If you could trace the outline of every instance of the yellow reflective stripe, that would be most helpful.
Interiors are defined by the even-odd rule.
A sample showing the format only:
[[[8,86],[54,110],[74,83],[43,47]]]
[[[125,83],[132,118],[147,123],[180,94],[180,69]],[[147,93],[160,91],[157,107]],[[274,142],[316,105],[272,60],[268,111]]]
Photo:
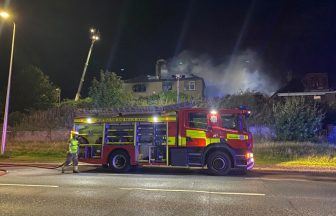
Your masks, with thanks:
[[[220,143],[220,138],[207,138],[206,141],[206,145],[208,145],[214,143]]]
[[[168,145],[175,145],[175,137],[174,136],[170,136],[169,138],[168,136]]]
[[[88,124],[95,123],[103,123],[122,122],[167,122],[176,121],[176,116],[157,116],[154,120],[154,116],[150,117],[120,117],[100,118],[93,118],[95,117],[89,118],[78,118],[73,121],[76,123],[88,123]]]
[[[233,134],[229,134],[228,132],[227,137],[227,139],[236,140],[247,140],[248,138],[248,136],[247,135]]]
[[[178,137],[179,141],[179,146],[186,146],[186,137],[182,137],[180,136]]]
[[[193,138],[206,138],[206,133],[205,131],[193,130],[186,130],[186,136]]]

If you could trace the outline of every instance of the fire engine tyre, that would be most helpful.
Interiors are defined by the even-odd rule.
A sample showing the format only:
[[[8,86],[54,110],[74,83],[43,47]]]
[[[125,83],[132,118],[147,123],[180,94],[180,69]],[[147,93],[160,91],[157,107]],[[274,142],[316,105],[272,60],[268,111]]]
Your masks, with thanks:
[[[220,176],[226,175],[230,172],[231,168],[231,161],[229,156],[224,152],[218,151],[214,151],[216,152],[211,153],[207,159],[207,166],[210,172],[215,175],[222,175]]]
[[[125,172],[129,171],[130,167],[130,159],[127,153],[126,153],[122,151],[116,151],[111,154],[109,160],[109,167],[113,172],[117,172],[122,173],[120,172]]]

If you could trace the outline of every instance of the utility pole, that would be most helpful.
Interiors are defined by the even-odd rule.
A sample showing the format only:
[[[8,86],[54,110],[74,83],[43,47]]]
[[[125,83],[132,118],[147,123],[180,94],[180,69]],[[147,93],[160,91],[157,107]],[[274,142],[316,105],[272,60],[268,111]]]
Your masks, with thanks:
[[[15,34],[16,29],[16,25],[14,21],[13,22],[13,30],[12,37],[11,50],[9,68],[8,81],[7,88],[5,105],[4,116],[3,126],[2,135],[1,150],[1,154],[2,156],[5,152],[6,141],[8,121],[8,114],[10,95],[11,82],[12,72],[13,56],[14,52]],[[0,16],[5,19],[9,18],[10,16],[7,12],[3,11],[1,13],[0,11]]]
[[[78,89],[75,97],[75,101],[78,101],[80,97],[80,93],[82,88],[82,86],[84,82],[86,72],[89,62],[90,58],[94,43],[98,40],[100,39],[100,35],[99,31],[96,31],[96,29],[92,29],[94,28],[90,29],[91,37],[91,43],[88,54],[84,67],[80,81]]]
[[[60,107],[61,101],[61,89],[59,88],[54,89],[56,90],[57,94],[57,99],[58,107]]]
[[[172,77],[177,79],[177,104],[179,104],[180,98],[180,79],[185,77],[185,75],[177,74],[173,75],[172,76]]]

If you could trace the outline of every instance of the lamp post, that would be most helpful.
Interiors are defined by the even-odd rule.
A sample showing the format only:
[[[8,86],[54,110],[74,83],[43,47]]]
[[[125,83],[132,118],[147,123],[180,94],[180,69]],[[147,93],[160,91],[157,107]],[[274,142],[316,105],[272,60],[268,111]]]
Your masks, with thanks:
[[[13,23],[13,27],[12,40],[11,49],[10,60],[9,69],[8,80],[6,96],[5,106],[4,115],[3,126],[2,137],[1,148],[1,152],[2,156],[5,152],[6,140],[7,131],[8,115],[9,104],[10,94],[11,81],[12,71],[13,56],[14,50],[15,34],[16,26],[14,20]],[[9,13],[5,12],[6,11],[1,11],[0,14],[1,17],[5,19],[7,19],[10,17]]]
[[[185,77],[185,75],[177,74],[176,75],[172,75],[172,77],[177,79],[177,104],[179,104],[180,96],[180,79]]]
[[[95,31],[97,30],[93,28],[90,29],[91,39],[91,45],[89,49],[88,55],[85,63],[83,71],[79,85],[75,98],[75,101],[78,101],[80,97],[80,94],[84,80],[87,68],[91,54],[93,47],[94,43],[98,40],[100,39],[100,35],[99,31]]]
[[[61,99],[61,89],[60,88],[56,88],[55,90],[57,94],[57,99],[58,107],[60,107]]]

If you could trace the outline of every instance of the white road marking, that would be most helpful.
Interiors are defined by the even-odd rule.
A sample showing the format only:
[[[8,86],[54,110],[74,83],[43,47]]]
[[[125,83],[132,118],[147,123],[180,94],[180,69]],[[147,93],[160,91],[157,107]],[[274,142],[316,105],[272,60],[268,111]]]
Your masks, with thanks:
[[[297,179],[285,178],[287,179],[283,178],[262,178],[256,177],[252,177],[250,178],[246,178],[244,179],[251,180],[260,180],[275,181],[293,181],[304,182],[308,182],[311,180],[303,179]]]
[[[9,184],[3,183],[5,184],[0,183],[0,186],[11,186],[26,187],[42,187],[53,188],[57,188],[60,186],[52,185],[39,185],[23,184]]]
[[[167,189],[149,188],[120,188],[118,189],[125,190],[135,190],[148,191],[152,191],[169,192],[181,192],[198,193],[212,194],[223,195],[234,195],[251,196],[265,196],[265,194],[259,193],[249,193],[231,192],[222,192],[206,191],[192,190],[174,189]]]

